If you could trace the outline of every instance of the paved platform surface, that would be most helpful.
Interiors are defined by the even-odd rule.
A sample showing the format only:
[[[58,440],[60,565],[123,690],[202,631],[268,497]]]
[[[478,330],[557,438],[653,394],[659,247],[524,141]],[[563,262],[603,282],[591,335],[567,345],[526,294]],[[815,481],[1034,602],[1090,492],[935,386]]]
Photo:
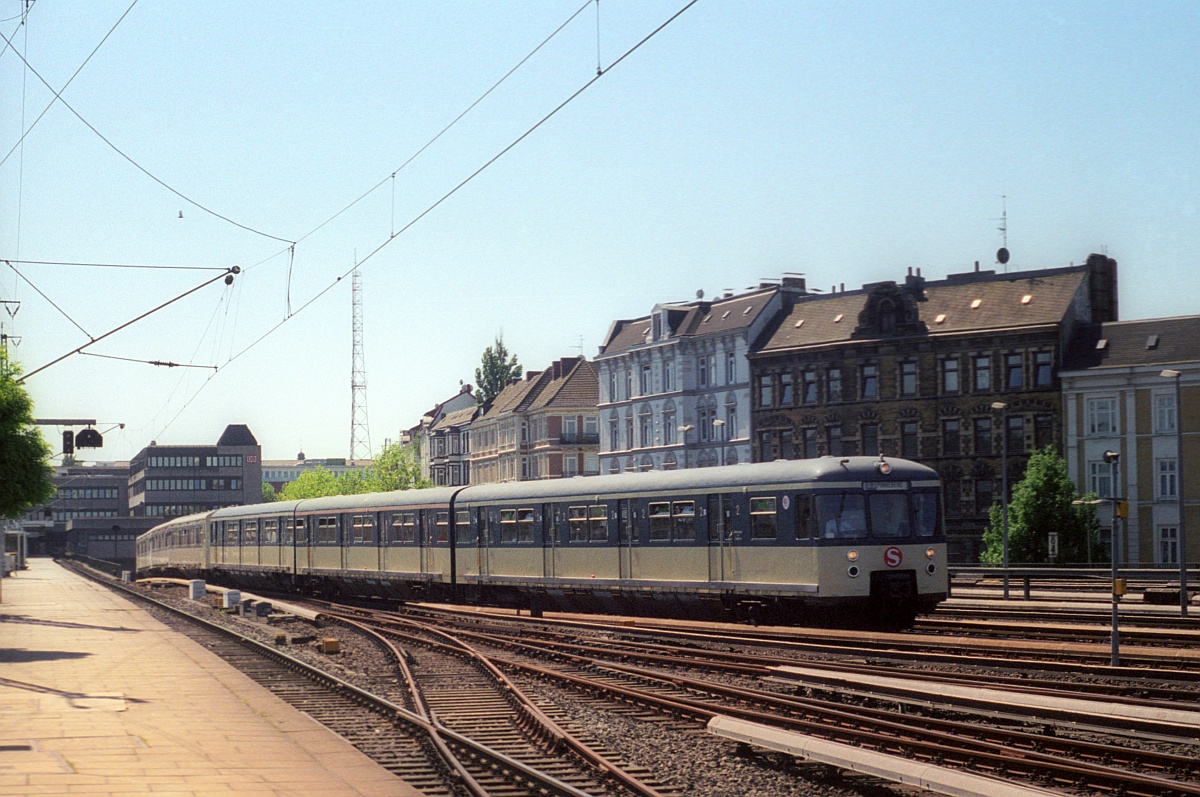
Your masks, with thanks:
[[[166,627],[131,602],[44,559],[30,559],[30,568],[3,580],[0,608],[0,795],[143,795],[271,797],[412,797],[421,794],[307,716],[295,710],[194,642]]]

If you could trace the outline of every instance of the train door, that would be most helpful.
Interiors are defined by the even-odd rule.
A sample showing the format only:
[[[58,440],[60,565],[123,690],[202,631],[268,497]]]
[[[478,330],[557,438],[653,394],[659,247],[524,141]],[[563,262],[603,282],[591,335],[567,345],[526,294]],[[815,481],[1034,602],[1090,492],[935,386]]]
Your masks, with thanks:
[[[434,526],[432,510],[423,510],[417,513],[419,526],[418,533],[418,538],[420,542],[420,572],[425,573],[433,573],[437,571],[434,553]]]
[[[543,549],[543,576],[547,578],[555,578],[557,573],[558,540],[553,515],[553,504],[541,504],[541,530]]]
[[[732,497],[728,494],[709,494],[708,499],[707,516],[708,538],[709,580],[723,582],[729,579],[734,572],[733,549]]]
[[[492,525],[490,521],[491,514],[488,507],[479,507],[477,516],[478,524],[478,534],[475,542],[477,555],[477,571],[480,576],[490,574],[490,553],[492,530]]]
[[[632,499],[623,499],[618,501],[617,513],[618,529],[618,571],[620,579],[633,579],[632,547],[636,536],[634,528],[634,517]]]

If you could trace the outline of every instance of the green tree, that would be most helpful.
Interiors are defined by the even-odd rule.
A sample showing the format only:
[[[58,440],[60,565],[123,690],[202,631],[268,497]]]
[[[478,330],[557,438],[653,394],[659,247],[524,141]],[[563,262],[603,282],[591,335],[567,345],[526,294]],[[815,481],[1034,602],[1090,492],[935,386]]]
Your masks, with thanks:
[[[422,478],[418,454],[414,445],[405,446],[399,443],[393,443],[382,450],[366,474],[371,491],[391,491],[432,486],[428,479]]]
[[[475,398],[480,405],[489,404],[513,379],[521,378],[522,369],[515,354],[509,355],[501,334],[496,337],[493,345],[486,348],[482,355],[481,366],[475,370],[476,387]]]
[[[1075,484],[1071,481],[1062,458],[1050,446],[1030,456],[1024,478],[1015,485],[1008,507],[1008,547],[1010,564],[1054,564],[1105,563],[1109,561],[1099,542],[1099,529],[1094,505],[1073,505],[1079,497]],[[980,558],[983,564],[997,565],[1003,563],[1003,504],[997,503],[990,508],[989,525],[984,534],[984,550]],[[1052,561],[1049,555],[1049,536],[1051,532],[1057,533],[1059,551]]]
[[[20,373],[19,366],[11,362],[6,369],[0,359],[0,518],[18,519],[31,507],[50,501],[54,495],[53,472],[48,460],[52,452],[34,425],[33,406],[32,400],[22,385],[16,381]]]
[[[279,497],[271,484],[267,481],[263,481],[261,487],[261,499],[263,503],[270,503],[279,500]]]
[[[352,470],[336,475],[321,467],[302,473],[295,481],[285,484],[279,494],[280,500],[295,500],[327,496],[356,494],[410,489],[432,486],[429,481],[421,477],[418,458],[411,446],[394,443],[385,447],[370,467]]]
[[[279,494],[280,500],[296,500],[345,494],[341,491],[337,476],[324,468],[318,467],[304,472],[294,481],[284,484]]]

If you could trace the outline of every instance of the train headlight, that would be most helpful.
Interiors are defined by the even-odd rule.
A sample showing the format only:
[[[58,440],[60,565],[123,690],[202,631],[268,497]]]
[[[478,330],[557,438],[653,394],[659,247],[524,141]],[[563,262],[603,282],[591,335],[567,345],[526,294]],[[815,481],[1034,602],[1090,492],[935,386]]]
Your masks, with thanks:
[[[850,578],[856,578],[860,575],[860,571],[859,567],[855,565],[851,565],[847,570],[847,573]]]
[[[925,554],[928,559],[933,559],[936,553],[935,549],[931,547],[926,549]]]
[[[856,562],[859,557],[859,553],[855,550],[849,550],[846,555],[849,562]]]

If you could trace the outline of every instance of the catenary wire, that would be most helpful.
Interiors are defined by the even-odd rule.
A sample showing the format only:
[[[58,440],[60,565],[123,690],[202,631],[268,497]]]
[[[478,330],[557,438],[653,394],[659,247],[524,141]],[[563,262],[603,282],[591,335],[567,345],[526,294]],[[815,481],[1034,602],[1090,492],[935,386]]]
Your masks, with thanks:
[[[169,361],[151,360],[110,355],[84,351],[78,352],[83,356],[90,356],[99,358],[146,364],[171,368],[175,367],[188,368],[211,369],[216,370],[217,366],[196,364],[178,363]]]
[[[130,264],[98,263],[59,261],[46,261],[11,259],[5,259],[5,263],[32,265],[51,265],[75,267],[109,268],[120,269],[150,269],[173,270],[218,271],[224,272],[228,269],[224,267],[180,266],[151,264]]]
[[[86,336],[90,339],[95,340],[92,335],[77,322],[72,317],[15,267],[12,263],[21,261],[10,261],[6,260],[5,262],[16,275],[27,284]]]

